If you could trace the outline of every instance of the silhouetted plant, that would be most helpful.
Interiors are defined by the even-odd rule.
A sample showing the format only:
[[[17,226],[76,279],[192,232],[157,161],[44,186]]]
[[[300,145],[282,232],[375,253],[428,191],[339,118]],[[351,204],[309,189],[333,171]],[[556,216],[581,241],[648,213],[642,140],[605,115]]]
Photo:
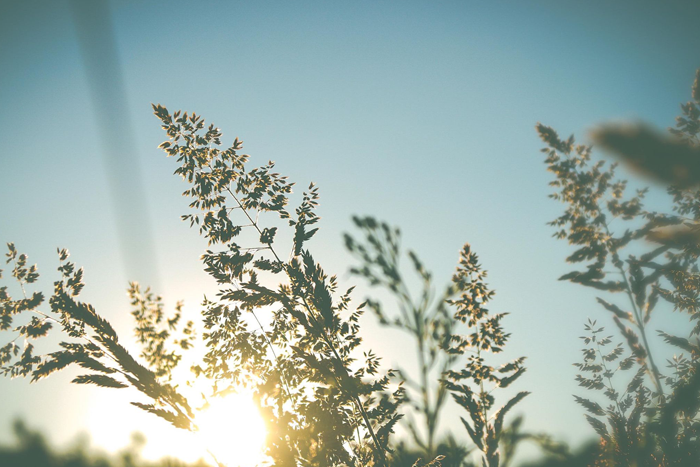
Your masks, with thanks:
[[[34,291],[30,298],[26,289],[39,278],[36,265],[27,267],[27,256],[18,252],[13,243],[8,244],[7,263],[13,266],[12,275],[19,284],[23,297],[15,300],[11,297],[6,286],[0,287],[0,330],[10,330],[14,319],[31,316],[27,323],[13,328],[18,336],[0,349],[1,372],[7,377],[31,377],[32,383],[72,364],[77,364],[88,372],[73,379],[76,384],[93,384],[104,387],[116,388],[133,387],[152,400],[153,404],[133,403],[139,407],[160,416],[179,428],[192,429],[193,411],[185,398],[178,393],[167,381],[168,377],[159,377],[157,373],[167,374],[180,358],[176,353],[171,353],[168,364],[162,357],[166,353],[153,353],[149,368],[137,362],[119,342],[118,336],[110,324],[96,312],[92,306],[75,300],[84,287],[82,269],[76,269],[66,250],[59,250],[60,279],[54,283],[54,291],[49,300],[51,316],[38,308],[44,303],[44,294]],[[53,326],[59,326],[67,340],[60,343],[61,350],[45,355],[35,355],[33,341],[47,335]],[[21,338],[25,341],[22,352],[16,341]],[[158,346],[166,341],[157,337]]]
[[[682,106],[685,117],[679,117],[672,137],[662,137],[644,127],[607,126],[596,132],[593,137],[604,146],[617,152],[637,168],[671,184],[668,190],[673,199],[673,215],[644,210],[642,202],[647,190],[638,190],[633,197],[625,197],[626,181],[615,180],[615,163],[606,169],[604,162],[591,162],[591,146],[575,145],[573,136],[563,141],[552,128],[538,124],[537,129],[547,147],[543,149],[548,167],[557,177],[551,184],[558,191],[550,196],[568,205],[565,213],[551,223],[557,230],[555,237],[567,240],[578,248],[567,260],[572,263],[587,263],[586,271],[575,271],[560,277],[604,292],[623,293],[629,300],[629,308],[598,298],[599,302],[610,314],[632,355],[622,360],[623,348],[618,346],[606,354],[601,350],[612,341],[599,335],[604,330],[589,323],[583,362],[577,367],[588,376],[579,375],[578,380],[582,386],[603,392],[612,403],[606,410],[596,402],[581,398],[576,399],[589,411],[588,420],[602,437],[604,461],[611,465],[691,465],[698,460],[697,406],[698,393],[691,390],[698,364],[700,326],[695,326],[686,338],[658,332],[666,342],[686,353],[669,362],[673,375],[663,374],[651,349],[647,326],[660,297],[687,314],[691,322],[699,320],[697,259],[700,253],[697,234],[700,193],[696,187],[700,179],[695,170],[698,153],[699,84],[697,78],[692,88],[694,101]],[[617,371],[635,367],[639,368],[621,395],[610,381]],[[617,233],[611,224],[613,220],[628,227]],[[670,401],[675,401],[684,393],[684,402],[671,407]],[[617,277],[610,280],[609,266],[613,267]],[[595,417],[606,417],[606,424]]]
[[[170,139],[160,146],[181,163],[176,172],[192,185],[184,194],[193,199],[189,206],[197,212],[183,216],[208,240],[210,247],[202,257],[206,270],[221,286],[216,300],[204,299],[204,342],[208,350],[201,364],[194,366],[195,376],[209,380],[213,386],[209,398],[251,386],[268,425],[268,454],[277,465],[385,465],[390,433],[401,416],[396,410],[403,399],[403,388],[388,390],[392,373],[379,374],[379,359],[368,350],[361,365],[354,364],[360,341],[358,320],[363,307],[350,311],[350,290],[334,299],[339,283],[323,271],[303,245],[314,236],[318,191],[312,184],[293,214],[286,210],[292,185],[273,170],[273,163],[249,170],[238,139],[230,148],[219,150],[221,132],[197,116],[170,112],[160,106],[153,107]],[[21,356],[14,340],[2,349],[3,372],[10,376],[32,376],[33,382],[74,362],[92,372],[73,381],[115,388],[134,386],[153,402],[133,404],[186,430],[196,429],[195,413],[186,399],[170,384],[172,370],[181,360],[180,354],[169,347],[169,343],[185,352],[192,345],[193,325],[186,324],[179,340],[171,335],[181,320],[179,306],[173,318],[164,317],[160,299],[136,284],[129,285],[138,341],[144,346],[141,355],[148,365],[140,365],[121,345],[113,328],[88,305],[74,300],[83,287],[82,270],[67,261],[68,251],[60,250],[62,280],[57,282],[50,301],[53,317],[39,310],[44,296],[40,293],[14,301],[2,287],[2,330],[9,330],[18,314],[36,314],[28,324],[13,329],[27,342]],[[36,357],[30,341],[47,334],[53,324],[60,324],[65,336],[78,340],[62,342],[63,351]],[[9,244],[8,262],[15,264],[12,273],[23,289],[38,278],[35,266],[27,267],[27,258]],[[271,213],[291,227],[289,258],[278,255],[277,226],[272,218],[265,227],[257,218],[262,213]],[[251,314],[259,325],[257,313],[267,310],[271,316],[269,329],[251,330],[244,315]],[[240,237],[251,243],[244,246],[236,242]]]
[[[169,348],[171,333],[177,329],[182,316],[183,302],[176,303],[174,316],[168,318],[164,315],[162,297],[154,295],[150,288],[142,292],[139,283],[131,283],[128,290],[128,294],[135,309],[131,313],[136,324],[135,333],[139,343],[144,347],[140,355],[155,373],[157,377],[170,381],[172,377],[172,371],[179,363],[182,357],[178,352]],[[186,351],[193,347],[196,338],[193,321],[188,321],[181,331],[182,335],[181,339],[174,339],[172,345],[182,351]]]
[[[454,288],[449,285],[441,295],[436,295],[431,275],[413,251],[406,252],[421,285],[416,298],[411,292],[413,287],[405,281],[400,265],[402,254],[400,247],[400,231],[370,217],[353,217],[354,224],[362,233],[364,238],[358,241],[348,233],[344,235],[346,248],[360,261],[360,265],[352,268],[351,272],[364,278],[373,286],[386,289],[397,298],[398,313],[388,315],[381,302],[376,299],[368,298],[366,304],[373,311],[382,325],[399,329],[412,337],[415,343],[418,371],[418,376],[413,376],[404,368],[398,368],[399,375],[405,383],[407,400],[422,420],[422,427],[409,415],[406,426],[423,459],[434,459],[438,454],[437,431],[439,427],[440,413],[447,399],[448,390],[441,376],[455,364],[457,356],[442,351],[448,347],[453,333],[455,322],[448,309],[447,300],[454,296]],[[446,458],[451,462],[460,462],[453,458],[456,452]]]
[[[645,466],[644,459],[649,460],[651,455],[646,425],[643,417],[649,406],[650,391],[643,385],[645,373],[644,367],[640,367],[629,381],[624,392],[618,392],[615,382],[619,372],[625,372],[635,367],[635,358],[633,354],[623,359],[624,349],[620,343],[611,349],[612,336],[603,336],[604,328],[597,325],[596,321],[590,321],[584,326],[588,334],[584,336],[583,362],[574,365],[583,373],[576,376],[579,385],[590,390],[602,392],[609,401],[609,405],[605,408],[596,402],[574,395],[577,402],[587,410],[586,418],[601,437],[605,458],[614,465],[623,465],[633,461]],[[607,417],[608,425],[602,421],[597,417]]]
[[[379,301],[368,298],[367,303],[383,325],[397,328],[412,336],[416,343],[419,377],[414,379],[404,370],[399,371],[408,386],[407,397],[424,421],[423,439],[416,424],[409,420],[407,425],[413,441],[420,448],[422,459],[434,459],[440,452],[436,450],[436,433],[440,411],[445,403],[447,392],[451,391],[455,400],[468,411],[471,421],[462,420],[471,438],[483,455],[483,462],[490,467],[498,466],[500,457],[499,444],[502,438],[504,418],[507,412],[528,393],[520,392],[492,415],[495,401],[491,393],[497,387],[507,387],[524,372],[523,357],[496,369],[485,363],[482,353],[500,353],[509,335],[504,332],[499,322],[506,314],[489,316],[485,305],[493,295],[483,281],[486,277],[469,245],[465,245],[460,255],[460,265],[451,283],[436,299],[432,277],[414,252],[409,250],[407,255],[421,283],[418,298],[414,298],[400,268],[400,231],[370,217],[352,219],[365,236],[364,241],[358,241],[346,233],[345,242],[347,249],[362,262],[350,271],[367,279],[371,285],[388,289],[397,299],[399,313],[389,317]],[[457,466],[466,461],[468,451],[464,450],[460,459],[445,453],[445,461]],[[453,370],[458,357],[468,355],[466,368],[460,371]],[[456,325],[464,322],[472,333],[465,337],[457,334]],[[511,455],[520,439],[511,438]],[[456,312],[449,310],[450,306],[456,307]],[[439,378],[436,383],[433,374]]]
[[[205,302],[205,340],[208,350],[200,373],[217,382],[220,391],[261,380],[256,387],[270,427],[270,455],[278,465],[293,464],[294,458],[311,465],[345,464],[350,465],[385,465],[390,433],[401,415],[397,411],[403,389],[388,393],[391,372],[378,377],[379,359],[369,350],[362,366],[352,365],[360,341],[358,320],[363,311],[361,307],[349,313],[351,288],[334,300],[338,285],[336,278],[325,273],[303,245],[316,234],[318,191],[313,183],[292,215],[286,209],[292,184],[273,170],[273,163],[249,170],[245,166],[248,156],[239,154],[241,143],[236,139],[229,149],[219,150],[220,132],[211,125],[206,129],[200,116],[177,113],[171,116],[162,106],[153,106],[171,140],[160,145],[170,156],[176,156],[181,166],[175,171],[193,185],[184,194],[194,199],[190,207],[204,211],[204,215],[190,214],[184,216],[213,246],[220,245],[219,251],[208,250],[203,257],[206,270],[222,286],[218,302]],[[257,219],[261,213],[271,213],[291,227],[291,252],[285,260],[279,255],[278,227],[271,218],[266,227]],[[253,335],[242,318],[243,313],[255,314],[261,307],[273,307],[270,329]],[[253,244],[244,246],[235,241],[245,230],[250,231],[249,240]]]
[[[467,324],[471,333],[464,336],[453,334],[447,353],[459,355],[467,355],[466,367],[459,371],[449,370],[445,373],[447,385],[457,403],[467,411],[470,420],[461,419],[471,439],[482,453],[482,462],[485,467],[498,467],[501,460],[499,445],[502,439],[505,416],[516,404],[530,393],[525,391],[519,392],[499,408],[495,410],[495,398],[492,393],[499,388],[507,388],[525,372],[523,364],[525,357],[520,357],[497,368],[486,362],[487,353],[496,354],[502,352],[510,334],[503,331],[501,321],[507,313],[490,315],[486,307],[496,292],[489,289],[485,282],[487,274],[480,266],[477,256],[468,244],[461,250],[459,266],[452,280],[457,297],[447,302],[456,307],[455,319]]]

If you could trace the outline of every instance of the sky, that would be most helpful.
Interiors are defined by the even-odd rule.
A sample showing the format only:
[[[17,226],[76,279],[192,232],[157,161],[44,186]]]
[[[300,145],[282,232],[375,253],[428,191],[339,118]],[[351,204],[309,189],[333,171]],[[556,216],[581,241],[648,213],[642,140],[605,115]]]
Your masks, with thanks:
[[[114,1],[106,5],[104,23],[79,1],[0,1],[0,10],[0,242],[14,242],[45,275],[40,285],[49,293],[57,264],[56,247],[69,248],[74,261],[86,269],[86,286],[83,296],[126,337],[132,333],[126,289],[129,279],[153,285],[171,307],[182,298],[189,318],[196,318],[203,293],[216,291],[198,261],[206,243],[178,217],[186,212],[185,183],[171,174],[177,165],[156,147],[165,137],[149,106],[153,103],[197,113],[223,130],[225,143],[241,138],[253,165],[275,160],[278,170],[303,187],[313,180],[321,189],[321,230],[310,245],[318,260],[347,286],[356,281],[347,272],[353,262],[342,245],[342,233],[351,230],[351,215],[372,215],[402,229],[404,246],[414,249],[439,281],[447,282],[456,266],[460,247],[468,241],[479,255],[497,295],[491,309],[510,313],[503,325],[512,335],[507,356],[528,355],[527,370],[518,387],[533,392],[520,406],[528,428],[574,442],[593,435],[571,394],[583,394],[574,381],[583,325],[587,318],[607,320],[592,291],[556,280],[569,269],[563,260],[572,250],[545,225],[564,209],[552,200],[535,125],[539,121],[585,142],[589,131],[601,122],[640,119],[662,128],[672,125],[681,103],[688,100],[695,70],[700,66],[699,2],[551,1],[254,2]],[[175,431],[128,404],[134,394],[70,385],[71,371],[32,385],[23,380],[0,380],[0,440],[9,439],[11,419],[21,416],[60,444],[87,430],[96,445],[112,450],[126,445],[135,427],[156,438],[163,432],[176,439]],[[389,365],[405,365],[410,342],[366,319],[365,340]],[[105,46],[88,39],[107,30],[115,41]],[[466,440],[457,419],[446,418],[446,426]],[[113,59],[106,68],[85,67],[107,57]],[[163,442],[150,455],[166,453],[174,444]],[[358,301],[370,292],[362,282],[355,293]]]

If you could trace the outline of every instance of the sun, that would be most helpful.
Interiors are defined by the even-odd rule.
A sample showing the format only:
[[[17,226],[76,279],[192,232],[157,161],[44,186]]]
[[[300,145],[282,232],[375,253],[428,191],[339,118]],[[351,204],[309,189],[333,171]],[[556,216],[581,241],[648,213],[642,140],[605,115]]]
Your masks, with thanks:
[[[256,406],[250,393],[240,392],[211,400],[208,407],[197,415],[195,421],[199,429],[197,433],[201,443],[214,455],[219,462],[229,467],[247,467],[256,465],[262,462],[265,458],[263,451],[266,437],[266,431],[264,422]]]

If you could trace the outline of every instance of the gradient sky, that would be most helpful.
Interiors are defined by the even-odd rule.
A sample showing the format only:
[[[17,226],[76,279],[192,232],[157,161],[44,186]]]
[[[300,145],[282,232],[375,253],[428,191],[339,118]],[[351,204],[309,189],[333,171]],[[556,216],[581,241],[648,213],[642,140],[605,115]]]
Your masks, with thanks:
[[[566,135],[575,132],[583,141],[594,124],[617,119],[642,119],[661,127],[671,126],[681,103],[688,100],[695,69],[700,67],[700,3],[671,1],[349,2],[160,2],[114,1],[110,5],[125,101],[102,103],[111,112],[97,117],[69,2],[1,1],[0,8],[0,242],[14,241],[45,274],[44,291],[49,291],[57,266],[56,246],[69,248],[75,261],[86,268],[84,296],[126,336],[131,332],[126,288],[129,266],[116,232],[118,205],[112,203],[99,122],[112,122],[127,139],[114,144],[127,145],[144,182],[141,210],[150,216],[154,248],[145,237],[128,239],[152,263],[135,278],[156,285],[170,305],[183,298],[193,319],[203,293],[215,290],[198,262],[205,243],[178,218],[186,211],[183,182],[171,174],[176,164],[156,148],[165,137],[150,109],[151,102],[198,113],[223,130],[226,144],[240,136],[255,165],[275,159],[279,170],[303,187],[314,180],[321,188],[321,230],[310,245],[326,270],[338,273],[345,285],[354,280],[346,274],[351,262],[340,241],[352,214],[372,214],[402,228],[405,246],[415,249],[440,282],[450,279],[460,247],[467,240],[479,254],[497,294],[492,310],[511,312],[503,325],[513,333],[508,355],[528,355],[528,370],[519,387],[534,392],[520,406],[530,428],[573,440],[593,435],[570,394],[581,393],[574,381],[583,323],[589,316],[607,322],[591,291],[555,279],[569,270],[564,260],[571,248],[553,239],[546,224],[564,208],[548,198],[550,175],[545,171],[534,126],[539,120]],[[96,444],[112,449],[127,444],[131,429],[162,430],[165,424],[128,405],[132,393],[69,385],[71,371],[37,384],[0,379],[0,440],[8,440],[11,419],[20,415],[60,443],[88,430]],[[405,360],[407,342],[367,320],[366,341],[391,365]],[[123,417],[118,429],[105,429],[102,418]],[[448,423],[462,439],[467,439],[451,418]],[[368,291],[360,286],[355,296],[360,300]]]

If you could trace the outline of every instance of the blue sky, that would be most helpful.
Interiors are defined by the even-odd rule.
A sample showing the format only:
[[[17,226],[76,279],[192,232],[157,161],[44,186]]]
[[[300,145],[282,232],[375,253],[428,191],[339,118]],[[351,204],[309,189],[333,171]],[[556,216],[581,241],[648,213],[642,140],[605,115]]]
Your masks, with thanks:
[[[416,250],[440,280],[447,281],[455,266],[460,246],[468,240],[479,254],[498,295],[492,308],[512,313],[504,324],[513,334],[509,355],[528,355],[528,371],[520,386],[534,392],[521,406],[530,429],[543,430],[570,440],[593,435],[570,394],[580,392],[573,381],[583,323],[587,317],[606,319],[591,291],[555,280],[566,271],[567,244],[553,240],[546,224],[563,209],[545,196],[550,192],[534,124],[539,121],[583,139],[595,124],[616,119],[642,119],[664,128],[671,125],[681,102],[688,100],[695,69],[700,67],[699,3],[695,2],[563,2],[559,1],[507,2],[158,2],[114,1],[110,7],[126,98],[127,130],[144,185],[143,209],[148,213],[155,247],[143,252],[154,264],[136,280],[156,284],[170,305],[183,298],[194,318],[203,292],[214,290],[198,263],[205,244],[178,217],[185,212],[184,184],[171,174],[176,165],[155,147],[165,138],[150,110],[150,102],[196,112],[223,130],[225,143],[240,137],[254,164],[275,160],[279,169],[302,187],[314,180],[321,188],[321,231],[311,246],[323,264],[349,284],[350,257],[343,251],[341,234],[349,229],[352,214],[372,214],[402,228],[405,245]],[[130,330],[125,257],[120,246],[101,139],[68,2],[5,2],[0,6],[0,241],[13,241],[45,272],[44,288],[50,287],[57,246],[70,248],[75,261],[86,268],[85,296],[127,336]],[[126,444],[132,427],[160,427],[126,403],[131,396],[69,385],[70,375],[59,375],[39,384],[0,380],[0,439],[7,439],[11,418],[21,415],[60,442],[88,429],[97,443],[110,448]],[[406,342],[399,336],[377,339],[382,331],[368,319],[366,340],[391,365],[404,360]],[[134,423],[118,432],[99,432],[100,409],[120,403],[117,413]],[[358,300],[368,292],[360,286]]]

